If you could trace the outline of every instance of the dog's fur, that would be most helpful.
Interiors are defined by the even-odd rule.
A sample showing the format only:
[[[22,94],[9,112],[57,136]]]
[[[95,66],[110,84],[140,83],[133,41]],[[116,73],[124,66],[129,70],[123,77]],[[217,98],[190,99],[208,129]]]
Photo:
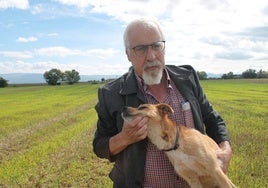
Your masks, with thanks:
[[[217,153],[220,149],[216,143],[209,137],[201,133],[194,129],[188,128],[182,125],[176,126],[175,122],[168,118],[168,113],[173,113],[172,108],[166,104],[142,104],[138,108],[128,107],[124,107],[122,114],[124,121],[129,121],[138,116],[148,117],[149,118],[147,131],[149,140],[160,150],[164,151],[174,167],[176,173],[187,181],[191,187],[196,188],[232,188],[236,187],[228,178],[222,170],[220,165],[221,164],[217,157]]]

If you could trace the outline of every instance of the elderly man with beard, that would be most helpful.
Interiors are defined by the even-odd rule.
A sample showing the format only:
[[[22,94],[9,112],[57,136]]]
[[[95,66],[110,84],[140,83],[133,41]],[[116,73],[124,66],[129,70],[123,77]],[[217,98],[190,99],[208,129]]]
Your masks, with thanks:
[[[144,19],[139,19],[131,22],[127,27],[124,34],[124,39],[125,51],[128,59],[132,65],[128,72],[123,75],[119,78],[99,88],[98,93],[98,102],[95,108],[97,112],[98,116],[97,128],[93,142],[93,148],[96,155],[101,158],[105,158],[114,163],[114,166],[110,174],[114,188],[143,187],[162,188],[189,187],[187,183],[181,178],[177,176],[172,165],[167,158],[164,152],[159,150],[146,139],[147,133],[147,118],[137,117],[132,122],[124,122],[121,116],[122,107],[127,106],[131,106],[136,107],[144,103],[168,103],[174,110],[174,115],[170,114],[171,118],[178,124],[182,124],[196,129],[212,138],[219,145],[222,150],[217,154],[223,165],[223,171],[227,172],[232,153],[225,124],[222,118],[213,108],[207,99],[199,82],[198,77],[194,69],[188,65],[181,66],[165,65],[165,38],[160,26],[156,21]]]

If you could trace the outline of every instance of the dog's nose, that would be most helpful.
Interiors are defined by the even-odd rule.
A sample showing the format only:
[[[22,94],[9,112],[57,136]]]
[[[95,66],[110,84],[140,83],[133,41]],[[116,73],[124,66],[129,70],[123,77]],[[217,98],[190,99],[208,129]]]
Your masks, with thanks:
[[[124,116],[128,116],[128,108],[129,107],[126,106],[122,107],[122,111],[121,109],[122,112],[123,117]]]

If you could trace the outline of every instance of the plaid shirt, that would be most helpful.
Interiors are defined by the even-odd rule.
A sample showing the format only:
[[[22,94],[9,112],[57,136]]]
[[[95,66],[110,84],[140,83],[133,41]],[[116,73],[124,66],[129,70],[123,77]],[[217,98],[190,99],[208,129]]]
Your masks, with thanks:
[[[163,151],[158,150],[152,143],[148,142],[147,147],[146,161],[145,170],[145,177],[143,187],[146,188],[180,188],[178,187],[188,188],[189,186],[186,181],[177,175],[172,165]],[[174,120],[178,124],[183,124],[189,127],[194,127],[193,119],[191,110],[189,105],[175,86],[171,79],[170,79],[167,71],[165,71],[167,78],[167,84],[168,94],[164,100],[160,101],[149,91],[147,86],[143,82],[143,80],[136,75],[140,89],[142,90],[148,102],[153,104],[160,103],[165,103],[170,105],[174,109],[174,114],[170,114],[170,118]]]

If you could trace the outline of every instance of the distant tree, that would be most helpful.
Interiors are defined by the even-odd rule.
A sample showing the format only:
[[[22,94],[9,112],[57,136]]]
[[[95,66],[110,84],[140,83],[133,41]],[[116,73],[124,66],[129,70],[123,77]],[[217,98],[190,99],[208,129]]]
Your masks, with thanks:
[[[105,80],[105,78],[101,78],[101,82],[104,82]]]
[[[252,69],[249,69],[245,71],[242,73],[242,78],[257,78],[257,75],[256,70]]]
[[[223,79],[228,79],[228,78],[227,74],[224,74],[220,77]]]
[[[1,77],[0,78],[0,87],[3,88],[8,86],[8,82],[7,84],[8,81]]]
[[[61,82],[63,79],[63,72],[62,74],[61,70],[57,69],[53,68],[55,69],[51,69],[50,71],[46,71],[43,75],[44,78],[49,85],[57,85],[61,84]]]
[[[224,79],[233,79],[234,77],[234,76],[233,72],[230,72],[226,74],[223,74],[221,78]]]
[[[65,71],[64,76],[64,81],[66,81],[69,83],[67,84],[72,84],[77,83],[80,79],[79,72],[75,71],[77,70],[73,70],[71,71]]]
[[[234,76],[233,72],[229,72],[227,75],[229,79],[233,79],[234,77]]]
[[[268,78],[268,71],[263,71],[262,69],[258,72],[257,73],[257,78]]]
[[[207,78],[207,73],[204,71],[200,71],[202,72],[197,71],[198,76],[200,80],[206,80]]]

